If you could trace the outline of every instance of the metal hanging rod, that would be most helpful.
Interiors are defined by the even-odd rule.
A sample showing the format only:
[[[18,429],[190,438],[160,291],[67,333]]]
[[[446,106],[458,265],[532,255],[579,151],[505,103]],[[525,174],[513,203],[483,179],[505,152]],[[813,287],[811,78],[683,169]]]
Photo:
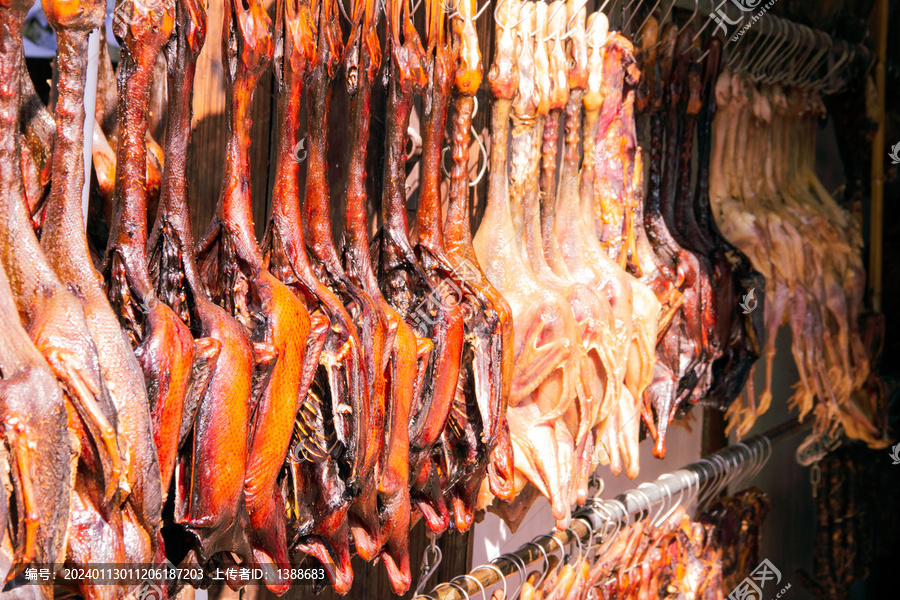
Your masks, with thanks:
[[[809,428],[810,422],[789,421],[740,443],[725,448],[671,473],[665,474],[652,483],[646,483],[609,501],[593,499],[573,515],[572,523],[568,529],[541,536],[512,553],[495,558],[490,564],[477,567],[467,574],[438,585],[429,593],[416,596],[414,600],[467,600],[471,598],[481,598],[482,593],[514,575],[518,578],[509,587],[522,585],[530,566],[538,562],[547,562],[547,558],[573,543],[583,546],[598,535],[603,542],[605,536],[617,532],[623,522],[633,522],[681,504],[689,505],[696,501],[698,510],[712,500],[730,484],[747,481],[758,473],[770,458],[773,444]]]
[[[747,31],[773,38],[794,40],[802,30],[812,35],[810,40],[814,49],[819,49],[825,46],[837,50],[839,45],[844,43],[860,52],[870,53],[868,47],[864,43],[854,44],[834,39],[827,33],[776,15],[769,12],[772,3],[764,0],[759,0],[753,8],[739,8],[737,0],[663,0],[664,14],[671,11],[672,5],[708,21],[700,26],[714,34],[722,30],[727,41],[751,20],[757,17],[753,27]],[[804,48],[810,46],[804,40]]]
[[[755,69],[764,69],[755,73],[756,80],[810,88],[824,95],[836,94],[849,83],[870,72],[875,64],[876,54],[863,42],[855,43],[833,38],[827,33],[773,14],[769,11],[778,0],[659,0],[644,0],[627,2],[623,1],[621,10],[625,33],[636,35],[646,21],[646,17],[636,18],[641,6],[647,2],[653,3],[653,12],[664,22],[670,22],[675,7],[690,15],[688,22],[683,23],[682,28],[690,22],[694,23],[694,41],[702,35],[724,36],[723,47],[726,58],[741,56],[741,71],[750,66],[743,61],[751,59]],[[780,65],[777,73],[770,70],[773,62]],[[697,59],[701,60],[708,54],[708,50]],[[613,5],[610,15],[617,10]]]

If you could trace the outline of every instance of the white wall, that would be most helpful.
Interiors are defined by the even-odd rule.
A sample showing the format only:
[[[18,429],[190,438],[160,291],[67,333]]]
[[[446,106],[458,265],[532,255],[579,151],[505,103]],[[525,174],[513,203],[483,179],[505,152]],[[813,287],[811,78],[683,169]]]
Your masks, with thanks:
[[[605,486],[602,497],[611,498],[635,487],[642,482],[654,481],[661,475],[675,470],[697,460],[700,456],[702,420],[702,411],[698,410],[693,414],[692,433],[687,432],[683,427],[676,425],[670,429],[667,444],[667,456],[663,461],[652,457],[652,440],[646,439],[640,446],[641,471],[637,480],[633,481],[624,476],[617,478],[611,475],[607,467],[599,467],[598,474],[603,478]],[[539,498],[524,519],[516,534],[512,534],[507,526],[496,515],[488,514],[482,522],[474,526],[473,567],[485,563],[502,554],[512,552],[539,535],[547,533],[553,528],[554,521],[549,504],[544,498]],[[514,577],[509,583],[517,584]]]

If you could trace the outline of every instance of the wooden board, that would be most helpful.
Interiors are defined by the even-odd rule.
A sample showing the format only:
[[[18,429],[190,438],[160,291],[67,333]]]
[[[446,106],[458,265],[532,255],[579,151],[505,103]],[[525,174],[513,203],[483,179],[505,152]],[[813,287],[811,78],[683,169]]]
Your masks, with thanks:
[[[195,239],[204,234],[214,214],[221,191],[225,166],[225,149],[228,132],[227,127],[225,80],[221,61],[223,2],[211,2],[208,6],[208,31],[205,45],[198,59],[193,102],[193,128],[188,169],[188,179],[190,183],[190,216]],[[274,99],[274,77],[271,70],[262,77],[253,99],[250,158],[253,174],[251,178],[251,196],[253,200],[253,213],[257,237],[261,238],[265,226],[270,186],[270,159],[275,162],[272,154]],[[274,22],[274,0],[265,0],[267,9]]]

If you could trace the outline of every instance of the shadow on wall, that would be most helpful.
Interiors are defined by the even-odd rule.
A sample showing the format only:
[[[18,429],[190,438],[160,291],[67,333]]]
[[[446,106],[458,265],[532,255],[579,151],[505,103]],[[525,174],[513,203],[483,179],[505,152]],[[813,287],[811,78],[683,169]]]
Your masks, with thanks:
[[[195,240],[200,238],[207,230],[214,216],[224,181],[228,132],[228,117],[223,111],[207,114],[195,122],[192,133],[187,170],[190,216]],[[254,117],[250,137],[250,188],[256,237],[261,240],[264,231],[268,205],[270,174],[274,165],[274,156],[270,166],[269,95],[267,86],[261,84],[256,91],[252,113]]]

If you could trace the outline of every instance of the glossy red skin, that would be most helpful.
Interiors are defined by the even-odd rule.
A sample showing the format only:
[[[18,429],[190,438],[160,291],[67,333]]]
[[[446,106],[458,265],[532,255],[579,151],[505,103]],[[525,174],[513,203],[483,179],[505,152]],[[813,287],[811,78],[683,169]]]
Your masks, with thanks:
[[[385,336],[382,340],[373,339],[373,350],[381,348],[381,363],[375,376],[383,382],[385,395],[373,397],[371,414],[374,439],[367,442],[366,455],[373,460],[374,478],[360,480],[361,493],[350,509],[350,525],[357,551],[362,558],[372,560],[383,547],[381,519],[378,514],[377,502],[382,475],[386,471],[385,446],[392,442],[385,439],[385,432],[398,433],[389,429],[388,408],[403,403],[399,410],[407,410],[416,394],[417,365],[424,349],[413,336],[401,317],[382,296],[370,257],[370,242],[367,228],[366,149],[369,137],[371,90],[375,74],[379,66],[381,54],[375,22],[375,1],[355,2],[352,11],[353,26],[344,55],[345,82],[350,96],[349,137],[351,144],[345,201],[345,223],[342,240],[344,270],[353,284],[362,289],[372,298],[381,322],[385,325]]]
[[[13,557],[25,562],[78,557],[76,543],[85,538],[68,527],[69,518],[94,522],[90,512],[102,506],[108,513],[119,515],[119,505],[126,494],[128,462],[116,434],[117,413],[102,379],[97,350],[89,333],[83,306],[59,279],[36,239],[26,206],[17,136],[22,23],[30,6],[20,2],[0,3],[0,28],[3,32],[0,48],[0,132],[0,241],[0,267],[5,271],[0,288],[0,305],[7,327],[0,353],[4,381],[0,385],[3,436],[10,451],[10,475],[19,522],[8,522],[18,538]],[[125,559],[120,518],[108,535],[90,535],[88,542],[105,544],[119,561]],[[94,489],[89,508],[71,504],[74,494],[83,494],[89,489]],[[99,598],[102,592],[81,588],[86,597]],[[62,70],[78,70],[79,60],[68,62]],[[62,555],[67,532],[69,541],[67,556]],[[79,448],[82,472],[76,477]],[[65,177],[65,183],[73,184],[76,177]],[[47,443],[57,447],[49,453]],[[66,132],[75,127],[69,122]],[[37,400],[39,406],[27,406]]]
[[[248,455],[244,483],[246,507],[249,514],[252,560],[263,568],[266,584],[273,592],[284,593],[293,582],[282,578],[279,570],[290,565],[283,518],[275,519],[273,515],[284,515],[277,478],[287,455],[299,404],[305,399],[322,346],[324,329],[321,317],[311,323],[308,311],[293,293],[264,268],[262,255],[253,233],[251,201],[249,189],[250,106],[256,84],[272,60],[273,48],[270,21],[262,5],[256,3],[228,2],[225,11],[222,54],[227,57],[226,86],[228,100],[229,128],[225,178],[216,216],[200,246],[201,270],[214,297],[247,326],[253,326],[258,348],[270,356],[267,367],[257,374],[260,390],[252,400]]]
[[[439,193],[440,171],[440,144],[446,112],[446,101],[437,106],[438,98],[426,99],[419,212],[417,219],[419,244],[410,244],[406,214],[406,186],[405,151],[409,112],[414,95],[439,74],[433,69],[429,79],[425,56],[405,5],[397,2],[392,4],[389,30],[390,74],[383,208],[384,225],[376,242],[379,249],[379,280],[386,299],[418,334],[420,382],[416,382],[416,397],[409,408],[394,402],[389,410],[392,437],[403,436],[394,446],[408,445],[409,453],[385,450],[388,467],[393,471],[396,506],[403,505],[402,525],[389,514],[386,520],[394,530],[387,544],[394,563],[386,562],[395,592],[399,593],[409,585],[408,542],[400,533],[401,527],[409,528],[409,486],[413,485],[421,503],[424,483],[416,484],[431,467],[433,449],[446,422],[457,388],[462,359],[463,336],[463,311],[456,293],[456,285],[450,278],[451,267],[443,252]],[[423,479],[436,491],[439,486],[430,476]],[[430,17],[440,8],[429,4],[426,12]],[[432,96],[432,87],[430,82],[425,94]],[[441,519],[441,526],[446,527],[446,519]],[[402,558],[397,569],[397,555]],[[439,75],[446,81],[446,72]]]
[[[317,557],[324,565],[334,589],[341,594],[349,591],[353,578],[350,560],[348,510],[352,497],[344,490],[356,488],[362,481],[373,480],[382,432],[382,425],[373,426],[376,408],[384,404],[385,384],[383,373],[386,324],[372,297],[345,273],[335,246],[332,231],[327,166],[327,128],[320,125],[328,119],[333,80],[337,74],[342,53],[339,7],[333,0],[325,0],[321,6],[315,62],[308,80],[308,134],[307,178],[303,225],[308,256],[316,278],[338,297],[351,318],[359,338],[363,344],[363,365],[369,399],[357,406],[353,416],[357,426],[343,430],[344,458],[350,476],[345,482],[332,476],[329,464],[321,461],[298,475],[306,477],[317,492],[301,515],[301,530],[295,548]]]
[[[131,18],[116,21],[116,34],[123,48],[121,64],[118,70],[119,132],[116,149],[115,211],[105,259],[101,269],[107,280],[107,294],[134,346],[147,382],[154,419],[168,436],[158,437],[159,447],[151,441],[148,452],[144,442],[136,446],[139,472],[148,474],[155,470],[155,481],[147,480],[135,496],[137,516],[161,512],[162,482],[157,447],[167,462],[165,470],[169,477],[174,468],[174,451],[181,425],[182,409],[192,373],[194,343],[189,329],[170,308],[156,298],[148,267],[147,244],[147,189],[156,177],[148,177],[147,168],[148,153],[146,140],[149,86],[158,54],[170,36],[174,23],[174,3],[168,2],[160,9],[151,9],[142,4],[121,0],[117,6],[119,12],[126,11]],[[148,518],[145,526],[152,530],[154,548],[160,524],[158,517]],[[130,417],[129,430],[138,430],[137,419]],[[137,408],[129,408],[125,415],[137,414]]]
[[[209,362],[205,365],[196,362],[179,429],[174,429],[175,419],[166,420],[169,435],[163,438],[183,445],[175,467],[175,519],[198,537],[200,560],[205,559],[220,550],[241,549],[234,533],[243,511],[243,480],[246,466],[247,444],[237,442],[236,435],[246,437],[254,358],[247,330],[223,310],[209,301],[208,293],[197,272],[188,213],[186,174],[190,136],[192,88],[196,64],[206,33],[206,16],[202,6],[186,0],[180,0],[176,7],[177,30],[167,48],[169,107],[166,147],[169,156],[164,169],[160,209],[148,244],[150,269],[157,295],[193,330],[198,355]]]
[[[359,460],[370,400],[365,348],[351,316],[338,294],[316,276],[309,258],[303,228],[296,152],[303,81],[318,65],[313,7],[306,3],[279,3],[276,27],[276,70],[281,88],[278,111],[282,123],[270,220],[263,244],[268,268],[318,315],[327,315],[330,325],[325,333],[324,346],[317,366],[321,378],[301,409],[295,428],[296,444],[304,450],[292,453],[287,490],[290,534],[298,536],[295,547],[318,558],[325,566],[336,590],[346,592],[352,580],[349,564],[346,482],[342,477],[338,461],[326,451],[331,439],[338,439],[348,451],[343,458],[355,470],[354,460]],[[320,141],[315,134],[310,134],[310,152],[319,147]],[[317,110],[314,102],[310,102],[310,111]],[[333,417],[326,423],[326,411]]]
[[[72,458],[77,458],[77,451],[70,440],[64,394],[56,378],[23,327],[4,268],[0,268],[0,321],[4,334],[0,338],[0,432],[10,453],[4,462],[9,466],[9,479],[13,492],[8,501],[4,493],[2,512],[2,531],[14,533],[17,543],[3,558],[22,567],[32,560],[39,563],[52,563],[63,558],[70,514],[75,464]],[[18,42],[11,30],[17,20],[21,27],[21,17],[5,7],[0,7],[0,28],[9,44]],[[4,134],[5,147],[0,146],[0,164],[5,164],[10,150],[14,148],[14,137],[5,135],[15,125],[4,119],[0,123],[0,129]],[[5,174],[0,177],[0,193],[12,195],[9,185],[14,184],[15,170],[4,167]],[[14,502],[18,513],[14,522],[8,511],[10,501]],[[0,71],[5,60],[5,55],[0,57]],[[0,55],[7,49],[0,47]],[[1,109],[0,114],[9,114]]]

